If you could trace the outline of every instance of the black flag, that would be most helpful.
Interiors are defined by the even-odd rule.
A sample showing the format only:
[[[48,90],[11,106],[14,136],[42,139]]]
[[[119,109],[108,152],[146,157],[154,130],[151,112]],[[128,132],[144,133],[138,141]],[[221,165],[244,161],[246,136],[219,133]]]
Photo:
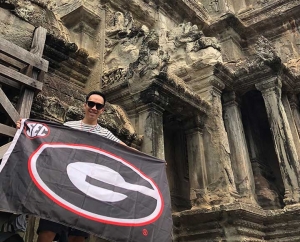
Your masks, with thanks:
[[[94,234],[110,241],[155,241],[160,242],[171,241],[172,224],[170,198],[165,169],[165,162],[153,157],[134,150],[98,135],[73,129],[56,123],[36,120],[24,119],[0,165],[0,210],[16,213],[31,214]]]

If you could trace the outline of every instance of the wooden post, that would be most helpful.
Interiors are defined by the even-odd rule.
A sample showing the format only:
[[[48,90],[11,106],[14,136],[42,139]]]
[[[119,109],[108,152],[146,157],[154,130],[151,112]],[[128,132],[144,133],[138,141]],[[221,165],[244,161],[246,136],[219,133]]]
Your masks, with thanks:
[[[34,91],[25,87],[21,91],[18,103],[17,108],[20,114],[20,117],[25,118],[29,118],[32,104],[34,96]],[[31,53],[39,57],[42,57],[44,47],[46,39],[46,36],[47,30],[41,27],[39,27],[35,30],[30,52]],[[26,70],[27,74],[31,75],[31,68],[32,70],[32,78],[36,79],[37,81],[38,77],[38,73],[32,66],[28,66]]]

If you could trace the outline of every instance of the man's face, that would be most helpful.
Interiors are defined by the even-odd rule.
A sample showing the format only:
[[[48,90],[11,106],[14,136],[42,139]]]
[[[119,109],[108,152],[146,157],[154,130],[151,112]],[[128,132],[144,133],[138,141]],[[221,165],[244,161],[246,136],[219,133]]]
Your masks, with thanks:
[[[104,107],[102,107],[99,111],[96,106],[95,104],[93,107],[90,107],[86,102],[84,105],[85,117],[86,119],[91,120],[97,120],[100,114],[103,113],[104,109]],[[89,97],[88,102],[92,103],[92,102],[96,104],[104,104],[104,99],[100,96],[96,94],[94,94]]]

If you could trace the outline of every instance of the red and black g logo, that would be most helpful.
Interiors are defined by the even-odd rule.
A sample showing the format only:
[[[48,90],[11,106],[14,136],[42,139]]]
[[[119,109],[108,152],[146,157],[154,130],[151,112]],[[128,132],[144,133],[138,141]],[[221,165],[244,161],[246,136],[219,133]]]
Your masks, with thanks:
[[[24,127],[24,131],[26,136],[30,139],[39,138],[43,138],[47,137],[50,133],[50,129],[49,128],[46,124],[34,122],[25,122]]]
[[[42,193],[58,205],[73,213],[93,221],[108,224],[120,226],[142,226],[150,224],[157,220],[161,216],[164,206],[164,201],[160,190],[157,184],[148,176],[128,161],[114,154],[96,147],[80,144],[48,143],[43,143],[32,154],[28,161],[28,169],[32,180]],[[51,153],[51,159],[47,159],[47,163],[43,159],[47,153]],[[60,181],[64,185],[59,185],[57,181],[58,173]]]

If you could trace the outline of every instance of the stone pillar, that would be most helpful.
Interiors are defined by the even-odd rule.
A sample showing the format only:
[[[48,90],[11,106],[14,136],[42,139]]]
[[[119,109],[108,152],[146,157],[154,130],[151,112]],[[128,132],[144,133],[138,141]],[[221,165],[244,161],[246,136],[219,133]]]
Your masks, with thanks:
[[[196,91],[201,97],[209,103],[211,107],[203,131],[203,135],[207,172],[207,177],[208,183],[207,188],[210,195],[210,200],[215,204],[229,203],[234,202],[238,195],[236,188],[235,180],[231,164],[229,143],[223,120],[222,111],[221,93],[225,86],[223,82],[213,75],[199,81],[200,85]]]
[[[294,118],[295,124],[299,137],[300,137],[300,121],[299,102],[296,95],[294,94],[289,95],[288,98],[290,103],[291,111],[292,109],[292,114]],[[300,154],[299,152],[298,154]]]
[[[223,104],[224,113],[224,117],[225,125],[228,136],[231,154],[232,167],[234,172],[236,186],[239,194],[242,198],[243,202],[256,204],[255,193],[255,188],[252,169],[250,160],[243,126],[242,122],[240,109],[237,100],[237,98],[234,92],[230,92],[223,95],[224,105]]]
[[[264,161],[261,156],[264,149],[260,144],[259,139],[253,136],[261,136],[261,134],[254,134],[255,130],[257,131],[257,122],[260,122],[254,119],[257,117],[248,117],[244,120],[245,128],[245,134],[248,142],[248,146],[249,156],[252,168],[255,187],[255,190],[257,203],[265,209],[277,209],[281,208],[280,199],[277,191],[272,188],[270,182],[266,177],[270,177],[270,169]]]
[[[141,147],[141,151],[161,159],[165,160],[164,147],[163,124],[163,109],[155,104],[147,104],[139,109],[139,124],[138,133],[143,135],[143,142]]]
[[[287,117],[290,127],[294,142],[296,149],[298,155],[299,153],[298,157],[299,159],[300,151],[300,143],[298,131],[296,127],[296,126],[293,113],[292,112],[290,104],[288,99],[287,94],[283,94],[282,97],[282,101]]]
[[[294,203],[299,202],[299,187],[298,183],[299,173],[299,167],[298,156],[296,152],[296,149],[286,113],[283,106],[281,99],[281,90],[282,84],[280,80],[276,77],[266,81],[256,84],[257,89],[262,92],[263,97],[265,104],[268,117],[273,137],[275,148],[276,154],[278,158],[284,185],[285,187],[285,196],[284,200],[285,204],[290,204]]]
[[[205,196],[207,185],[207,175],[205,158],[203,142],[203,123],[204,117],[195,116],[194,120],[193,125],[188,128],[186,124],[186,134],[187,146],[189,169],[190,195],[191,202],[193,207],[195,207],[203,203],[203,199],[201,199]]]

